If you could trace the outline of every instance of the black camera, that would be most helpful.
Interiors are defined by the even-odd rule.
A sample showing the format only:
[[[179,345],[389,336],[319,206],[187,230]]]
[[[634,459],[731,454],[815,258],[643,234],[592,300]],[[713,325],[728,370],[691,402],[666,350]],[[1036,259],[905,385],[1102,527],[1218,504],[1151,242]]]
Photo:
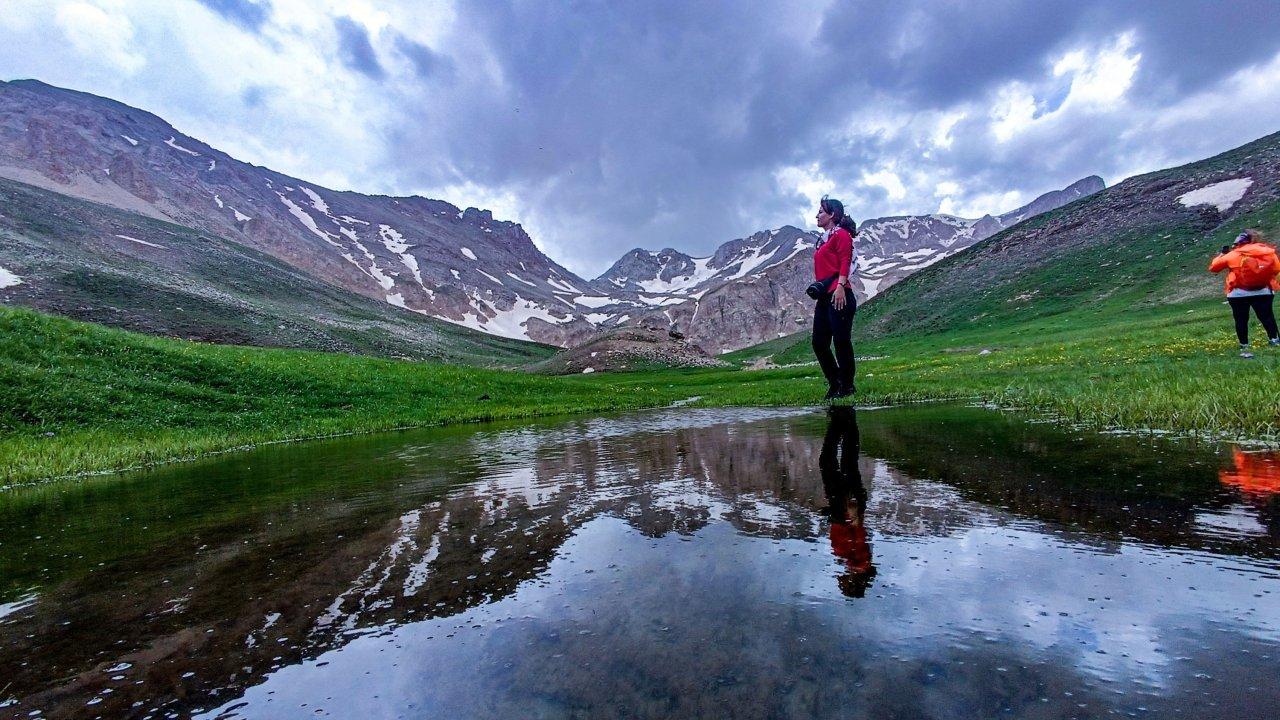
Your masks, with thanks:
[[[831,282],[836,279],[836,275],[824,280],[819,280],[812,283],[806,288],[806,293],[811,299],[818,300],[829,292],[828,288]]]

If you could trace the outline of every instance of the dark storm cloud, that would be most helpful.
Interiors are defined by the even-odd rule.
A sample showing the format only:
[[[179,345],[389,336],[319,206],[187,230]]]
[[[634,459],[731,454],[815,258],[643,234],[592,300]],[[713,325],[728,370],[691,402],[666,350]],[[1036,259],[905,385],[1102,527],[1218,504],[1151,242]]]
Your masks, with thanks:
[[[339,37],[340,58],[346,66],[374,79],[383,79],[386,73],[378,59],[367,32],[363,26],[348,17],[338,17],[333,21]]]
[[[1055,126],[1056,135],[995,147],[985,111],[956,124],[951,145],[924,156],[916,135],[844,132],[840,128],[892,112],[902,116],[975,104],[986,110],[994,90],[1016,79],[1034,86],[1037,114],[1054,113],[1067,97],[1070,79],[1051,77],[1052,62],[1070,49],[1106,47],[1129,31],[1143,60],[1130,92],[1158,106],[1215,84],[1239,69],[1272,57],[1280,48],[1280,15],[1273,2],[1209,3],[1190,2],[1132,3],[1096,1],[838,2],[821,12],[808,3],[582,3],[567,12],[550,12],[540,3],[471,0],[459,4],[454,36],[484,49],[483,62],[463,62],[451,46],[460,71],[447,94],[424,90],[414,114],[391,132],[392,171],[406,185],[431,187],[468,182],[515,192],[557,244],[572,248],[578,265],[601,269],[632,246],[706,252],[723,240],[759,229],[759,222],[793,221],[796,199],[774,182],[778,168],[814,163],[849,196],[859,196],[859,212],[883,212],[891,199],[885,190],[860,183],[863,173],[892,163],[904,174],[916,170],[990,193],[1020,190],[1032,195],[1092,173],[1112,174],[1134,141],[1122,116]],[[434,50],[415,60],[412,45],[397,46],[427,78],[436,70]],[[897,201],[927,213],[938,204],[932,195]],[[442,152],[405,167],[401,160],[425,146]],[[478,70],[492,62],[496,74]]]
[[[1236,0],[1232,2],[1169,2],[1139,18],[1116,17],[1115,22],[1127,22],[1136,28],[1144,60],[1138,80],[1138,89],[1146,94],[1158,93],[1168,98],[1202,90],[1224,76],[1242,67],[1267,60],[1276,53],[1280,34],[1280,4],[1272,0]],[[1106,12],[1114,16],[1126,7],[1105,7]]]
[[[260,30],[270,14],[270,8],[267,0],[196,0],[201,4],[216,12],[225,18],[246,29],[256,32]]]

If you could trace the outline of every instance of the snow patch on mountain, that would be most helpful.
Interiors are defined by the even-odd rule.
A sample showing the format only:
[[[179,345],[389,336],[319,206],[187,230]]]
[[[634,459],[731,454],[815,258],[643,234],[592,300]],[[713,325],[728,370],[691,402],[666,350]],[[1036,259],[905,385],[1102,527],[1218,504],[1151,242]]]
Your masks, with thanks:
[[[330,209],[327,203],[312,189],[305,186],[300,186],[301,191],[308,196],[311,201],[312,206],[318,211],[330,217]]]
[[[669,280],[662,280],[660,276],[650,280],[638,281],[637,284],[646,292],[657,294],[674,294],[686,291],[700,284],[715,275],[716,271],[708,266],[712,257],[692,258],[695,267],[692,273],[673,277]],[[621,286],[625,286],[627,278],[616,278],[613,283]],[[656,258],[658,253],[650,253]]]
[[[487,333],[509,338],[526,340],[530,339],[527,326],[528,320],[536,318],[552,324],[561,324],[574,320],[573,316],[559,317],[551,314],[541,305],[517,295],[512,307],[505,310],[497,308],[494,304],[477,296],[472,296],[473,306],[477,307],[477,314],[466,313],[462,321],[451,321]],[[479,305],[484,305],[485,311],[479,311]]]
[[[139,141],[127,135],[120,135],[121,139],[122,138],[132,146],[137,146],[139,143]]]
[[[611,297],[603,296],[584,296],[575,297],[574,301],[578,304],[591,308],[597,308],[617,303],[617,300]]]
[[[474,252],[467,247],[460,247],[460,252],[466,257],[474,261],[478,259]]]
[[[200,156],[200,153],[180,145],[176,142],[176,137],[171,136],[168,140],[165,141],[165,144],[178,151],[193,156]]]
[[[307,229],[330,245],[336,247],[342,248],[343,246],[335,240],[331,234],[320,229],[313,218],[300,207],[282,193],[277,191],[276,195],[286,207],[290,213]]]
[[[2,289],[16,286],[23,283],[23,280],[13,272],[3,267],[0,267],[0,289]]]
[[[394,254],[402,254],[408,251],[409,246],[400,233],[395,229],[387,225],[383,224],[379,226],[379,233],[385,247]]]
[[[651,297],[640,294],[639,300],[646,305],[657,306],[664,306],[683,303],[687,301],[688,297]]]
[[[142,240],[130,236],[118,234],[115,237],[146,246],[159,249],[169,249],[165,246]]]
[[[578,294],[583,292],[566,281],[562,281],[553,277],[548,277],[547,282],[548,284],[557,290],[560,291]]]
[[[738,279],[745,276],[757,267],[763,264],[776,253],[776,249],[766,255],[763,247],[756,249],[749,255],[740,260],[729,263],[727,265],[732,265],[736,263],[740,263],[739,268],[736,272],[724,278],[726,282]]]
[[[1181,195],[1176,198],[1179,203],[1187,207],[1193,207],[1199,205],[1213,205],[1221,212],[1225,212],[1243,197],[1253,182],[1252,178],[1246,177],[1218,182]]]

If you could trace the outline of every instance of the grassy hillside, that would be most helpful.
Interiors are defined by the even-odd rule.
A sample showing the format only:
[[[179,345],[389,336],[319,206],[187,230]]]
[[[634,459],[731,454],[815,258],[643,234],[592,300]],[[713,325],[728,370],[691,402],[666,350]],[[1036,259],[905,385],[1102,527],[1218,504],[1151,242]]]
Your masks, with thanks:
[[[295,348],[509,367],[547,358],[558,348],[490,335],[411,313],[319,281],[267,255],[227,239],[0,178],[0,265],[24,277],[24,284],[0,291],[0,299],[69,317],[152,334],[221,343]]]

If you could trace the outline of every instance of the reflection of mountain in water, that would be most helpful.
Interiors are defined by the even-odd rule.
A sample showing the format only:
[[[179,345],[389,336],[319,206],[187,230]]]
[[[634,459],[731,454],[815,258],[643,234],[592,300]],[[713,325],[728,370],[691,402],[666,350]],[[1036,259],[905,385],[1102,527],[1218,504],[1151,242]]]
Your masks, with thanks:
[[[540,578],[565,541],[588,521],[606,515],[623,519],[645,537],[695,533],[712,522],[725,522],[744,535],[827,542],[821,510],[829,504],[817,466],[827,419],[821,415],[749,410],[738,414],[692,411],[621,420],[600,419],[505,431],[441,431],[415,446],[413,434],[275,449],[84,492],[80,502],[61,498],[28,515],[17,543],[0,544],[4,569],[42,561],[43,538],[56,538],[61,528],[82,529],[95,549],[84,553],[67,539],[53,541],[59,575],[34,579],[40,599],[0,620],[0,672],[24,706],[44,708],[48,717],[70,716],[89,706],[107,718],[210,706],[238,696],[276,668],[299,663],[358,637],[419,620],[446,616],[511,595],[522,584]],[[1218,501],[1216,475],[1204,473],[1204,457],[1188,452],[1175,469],[1153,464],[1170,454],[1119,438],[1092,439],[1087,458],[1058,430],[955,409],[922,423],[899,422],[894,410],[862,413],[861,478],[874,489],[865,524],[875,533],[929,536],[1031,516],[1114,540],[1123,536],[1274,557],[1270,541],[1204,543],[1186,529],[1199,504]],[[167,509],[152,519],[159,534],[142,534],[129,519],[145,517],[158,492]],[[1112,486],[1111,477],[1141,477],[1141,488]],[[118,536],[130,539],[112,550],[96,546]],[[1080,474],[1105,471],[1100,482]]]
[[[957,496],[986,507],[1002,508],[1017,516],[1049,522],[1076,541],[1108,547],[1127,537],[1158,545],[1267,558],[1280,557],[1280,520],[1274,512],[1252,510],[1241,504],[1245,497],[1239,490],[1220,483],[1218,470],[1224,461],[1212,446],[1136,436],[1108,436],[1070,431],[980,409],[937,406],[863,414],[876,422],[863,422],[863,451],[914,477],[939,480]],[[1248,515],[1251,522],[1263,522],[1253,534],[1223,534],[1218,527],[1201,527],[1206,513]]]

